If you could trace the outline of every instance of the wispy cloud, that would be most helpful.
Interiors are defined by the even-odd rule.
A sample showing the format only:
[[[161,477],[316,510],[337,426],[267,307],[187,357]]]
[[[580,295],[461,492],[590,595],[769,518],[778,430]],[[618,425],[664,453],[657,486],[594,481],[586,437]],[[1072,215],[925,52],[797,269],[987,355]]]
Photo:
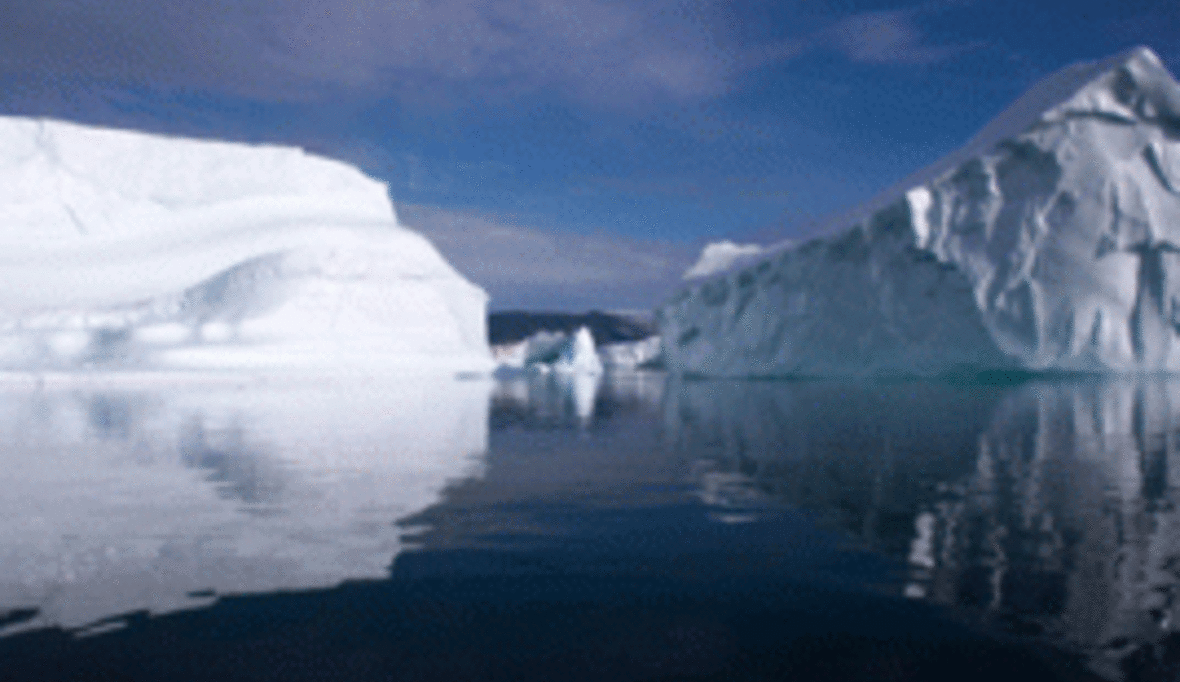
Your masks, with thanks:
[[[511,95],[547,88],[558,89],[573,97],[592,101],[698,97],[718,93],[745,58],[722,46],[713,6],[664,0],[628,3],[593,0],[410,0],[390,3],[371,0],[214,0],[198,3],[176,0],[49,0],[37,3],[6,1],[0,3],[0,71],[12,74],[219,89],[262,98],[314,98],[328,88],[446,97]]]
[[[962,47],[929,45],[917,22],[921,10],[900,10],[851,15],[819,31],[755,44],[745,41],[721,0],[641,0],[635,3],[606,0],[405,0],[397,2],[367,0],[49,0],[34,3],[0,0],[0,72],[10,79],[39,79],[44,83],[94,81],[171,89],[197,89],[266,100],[311,101],[339,95],[397,97],[405,101],[446,103],[515,97],[525,93],[551,91],[582,103],[611,107],[638,107],[654,101],[693,101],[727,92],[741,72],[831,45],[858,61],[920,64],[951,56]]]
[[[636,239],[605,232],[586,234],[553,231],[518,223],[510,217],[441,209],[436,207],[398,204],[398,221],[426,235],[461,273],[490,292],[493,307],[561,307],[576,309],[583,307],[652,308],[680,283],[683,271],[697,258],[696,249],[685,245]]]
[[[929,43],[929,35],[919,26],[919,19],[931,10],[927,8],[909,8],[894,10],[859,13],[844,18],[815,36],[820,43],[826,43],[852,60],[865,63],[923,65],[942,61],[980,46],[977,42],[945,45],[933,45]]]

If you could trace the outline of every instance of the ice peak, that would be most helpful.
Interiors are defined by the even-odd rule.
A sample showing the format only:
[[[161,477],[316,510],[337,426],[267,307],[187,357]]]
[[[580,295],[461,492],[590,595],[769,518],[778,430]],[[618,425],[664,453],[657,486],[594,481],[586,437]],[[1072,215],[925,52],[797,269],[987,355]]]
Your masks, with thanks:
[[[1122,54],[1123,59],[1123,63],[1129,65],[1136,62],[1149,64],[1164,69],[1162,61],[1154,51],[1150,47],[1143,45],[1139,45],[1128,50]]]
[[[1057,71],[1039,81],[1025,94],[1001,113],[972,139],[963,151],[970,155],[987,151],[1001,141],[1015,137],[1037,126],[1079,116],[1100,116],[1127,123],[1142,121],[1180,130],[1180,87],[1155,53],[1149,47],[1139,46],[1102,60],[1075,64]]]
[[[1079,90],[1079,94],[1088,90],[1107,91],[1120,104],[1131,109],[1142,119],[1151,120],[1166,112],[1173,118],[1180,116],[1180,87],[1154,51],[1144,46],[1139,46],[1099,63],[1098,74],[1091,82]]]

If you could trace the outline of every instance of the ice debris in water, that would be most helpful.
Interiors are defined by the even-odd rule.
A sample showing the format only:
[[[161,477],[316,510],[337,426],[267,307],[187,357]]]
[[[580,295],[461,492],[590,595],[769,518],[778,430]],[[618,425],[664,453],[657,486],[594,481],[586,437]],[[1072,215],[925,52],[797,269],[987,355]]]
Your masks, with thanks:
[[[717,376],[927,374],[966,369],[1014,368],[1041,371],[1151,372],[1180,370],[1180,87],[1149,48],[1138,48],[1105,60],[1071,66],[1044,79],[990,123],[964,147],[849,215],[852,229],[792,247],[773,249],[704,279],[690,282],[658,311],[665,361],[673,371]]]

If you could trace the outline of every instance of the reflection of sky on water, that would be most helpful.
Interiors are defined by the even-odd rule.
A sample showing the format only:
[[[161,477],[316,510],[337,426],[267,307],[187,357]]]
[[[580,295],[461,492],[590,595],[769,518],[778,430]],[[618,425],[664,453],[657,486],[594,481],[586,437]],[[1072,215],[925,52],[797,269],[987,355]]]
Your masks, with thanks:
[[[108,615],[142,609],[164,612],[209,601],[187,596],[332,586],[348,578],[382,578],[402,544],[393,521],[432,504],[447,482],[477,474],[487,443],[487,381],[411,381],[398,386],[346,385],[331,389],[290,386],[265,389],[195,388],[168,392],[7,391],[0,398],[0,612],[34,608],[40,613],[21,627],[56,624],[75,628]]]

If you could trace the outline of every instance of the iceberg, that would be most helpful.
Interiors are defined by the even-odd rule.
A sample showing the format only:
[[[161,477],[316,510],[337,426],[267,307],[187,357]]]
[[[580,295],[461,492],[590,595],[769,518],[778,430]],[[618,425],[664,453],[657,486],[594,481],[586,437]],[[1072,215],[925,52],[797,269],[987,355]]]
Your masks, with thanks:
[[[653,335],[641,340],[621,342],[601,345],[597,351],[603,364],[607,369],[622,370],[632,370],[642,367],[649,367],[660,364],[662,349],[661,336]]]
[[[689,282],[657,311],[666,362],[673,372],[717,376],[936,374],[950,371],[999,369],[1132,373],[1180,370],[1180,87],[1153,52],[1141,47],[1105,60],[1072,66],[1045,78],[960,149],[850,214],[845,230],[795,246],[772,248],[710,276]]]
[[[424,237],[399,226],[385,186],[346,164],[287,147],[176,138],[41,119],[0,117],[0,318],[0,371],[67,371],[136,368],[194,370],[315,368],[331,370],[406,367],[482,372],[493,368],[486,338],[486,293],[460,276]]]
[[[556,331],[539,331],[520,342],[492,346],[492,354],[502,371],[527,370],[543,372],[553,371],[568,374],[601,374],[604,368],[595,346],[593,336],[588,328],[583,325],[572,334]]]
[[[581,327],[561,346],[558,357],[552,364],[554,371],[572,374],[582,374],[597,375],[603,373],[603,365],[597,353],[594,340],[588,328]]]
[[[548,366],[559,357],[563,345],[567,343],[569,337],[565,332],[541,330],[518,342],[492,345],[490,349],[498,367],[513,370],[522,370],[527,367]]]

